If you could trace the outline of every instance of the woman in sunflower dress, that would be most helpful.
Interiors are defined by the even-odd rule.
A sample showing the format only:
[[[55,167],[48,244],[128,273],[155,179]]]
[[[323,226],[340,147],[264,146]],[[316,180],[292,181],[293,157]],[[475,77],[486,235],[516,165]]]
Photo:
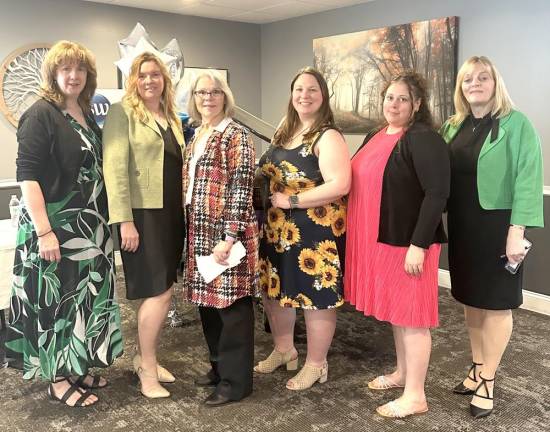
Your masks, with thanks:
[[[113,243],[108,225],[107,199],[103,181],[101,133],[90,112],[90,101],[96,87],[95,61],[91,53],[81,45],[63,40],[52,47],[43,63],[42,97],[22,115],[18,129],[17,179],[21,184],[23,197],[18,228],[10,318],[6,345],[7,355],[12,366],[23,369],[25,378],[41,378],[50,382],[47,393],[54,399],[71,406],[87,406],[96,403],[98,399],[90,390],[105,387],[107,380],[89,373],[91,367],[108,367],[122,352],[119,309],[115,299],[115,278],[113,254]]]
[[[260,282],[264,297],[264,304],[274,340],[274,349],[267,359],[259,362],[254,371],[261,373],[270,373],[285,363],[288,370],[296,370],[298,357],[293,338],[297,307],[304,309],[308,344],[305,365],[297,375],[288,381],[286,387],[291,390],[302,390],[310,387],[316,382],[326,382],[328,371],[326,357],[334,334],[336,323],[336,308],[343,304],[342,271],[336,243],[345,233],[346,208],[342,198],[349,192],[351,172],[347,145],[341,134],[335,127],[326,82],[318,71],[310,67],[300,70],[291,83],[291,95],[286,116],[274,137],[272,145],[260,160],[260,168],[269,181],[272,204],[266,209],[267,215],[261,234],[260,253]]]

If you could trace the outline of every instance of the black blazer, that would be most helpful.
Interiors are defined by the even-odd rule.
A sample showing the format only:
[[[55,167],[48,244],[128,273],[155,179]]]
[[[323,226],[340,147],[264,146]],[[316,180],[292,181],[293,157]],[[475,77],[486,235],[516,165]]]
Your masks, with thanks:
[[[85,155],[81,148],[82,139],[73,128],[58,107],[43,99],[39,99],[20,118],[17,132],[18,148],[16,163],[16,173],[17,181],[33,180],[39,182],[46,202],[54,202],[63,198],[72,190],[77,181],[79,171],[84,159]],[[87,115],[88,125],[101,137],[101,131],[93,119]]]
[[[388,160],[383,177],[382,193],[378,241],[387,244],[398,246],[408,246],[412,244],[427,249],[433,243],[445,243],[447,239],[442,222],[442,214],[445,209],[450,190],[450,165],[448,147],[442,137],[429,127],[417,123],[409,129],[397,143]],[[369,134],[361,147],[368,144],[373,135]]]

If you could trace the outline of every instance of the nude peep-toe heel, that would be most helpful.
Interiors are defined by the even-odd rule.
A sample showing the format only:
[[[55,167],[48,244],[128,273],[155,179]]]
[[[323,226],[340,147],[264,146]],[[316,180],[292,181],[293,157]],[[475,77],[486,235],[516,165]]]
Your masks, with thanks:
[[[267,374],[267,373],[271,373],[282,365],[286,365],[287,370],[292,371],[298,369],[298,358],[297,353],[294,359],[293,356],[295,351],[296,350],[292,349],[286,352],[282,353],[274,349],[270,355],[264,360],[259,362],[254,368],[255,372]]]
[[[317,367],[306,363],[296,376],[290,379],[287,383],[286,387],[290,390],[304,390],[309,388],[317,382],[321,383],[321,384],[326,382],[328,378],[328,363],[325,363],[322,367]]]

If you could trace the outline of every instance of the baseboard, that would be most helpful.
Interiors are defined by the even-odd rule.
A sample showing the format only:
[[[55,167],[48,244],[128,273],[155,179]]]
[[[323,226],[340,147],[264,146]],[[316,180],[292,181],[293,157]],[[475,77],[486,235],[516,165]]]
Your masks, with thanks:
[[[523,290],[523,303],[521,308],[550,316],[550,296],[525,290]],[[451,284],[449,270],[439,269],[438,278],[439,286],[451,289]]]

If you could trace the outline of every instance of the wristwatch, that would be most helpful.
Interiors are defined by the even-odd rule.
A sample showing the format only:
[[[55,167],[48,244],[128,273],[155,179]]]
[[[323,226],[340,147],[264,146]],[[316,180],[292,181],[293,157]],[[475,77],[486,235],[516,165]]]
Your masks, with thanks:
[[[290,195],[289,198],[290,209],[292,209],[297,208],[299,203],[299,199],[298,195]]]

